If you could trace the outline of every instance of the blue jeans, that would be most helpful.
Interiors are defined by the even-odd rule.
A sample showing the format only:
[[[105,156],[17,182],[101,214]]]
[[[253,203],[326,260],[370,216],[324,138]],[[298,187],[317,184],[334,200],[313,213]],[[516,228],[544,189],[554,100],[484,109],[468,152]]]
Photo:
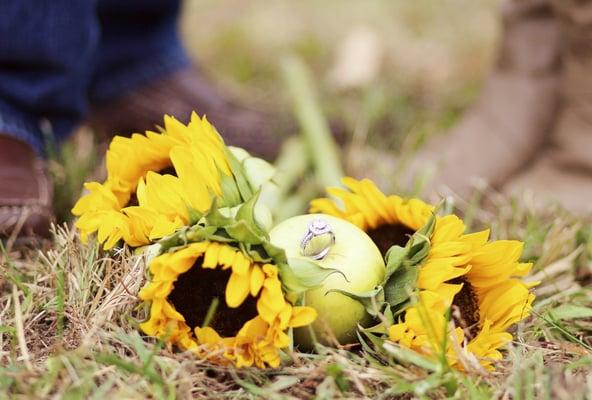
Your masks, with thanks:
[[[42,155],[47,142],[65,138],[87,113],[90,106],[113,99],[155,79],[188,65],[189,61],[178,36],[177,19],[180,5],[178,0],[3,0],[0,9],[0,134],[7,134],[25,141]]]

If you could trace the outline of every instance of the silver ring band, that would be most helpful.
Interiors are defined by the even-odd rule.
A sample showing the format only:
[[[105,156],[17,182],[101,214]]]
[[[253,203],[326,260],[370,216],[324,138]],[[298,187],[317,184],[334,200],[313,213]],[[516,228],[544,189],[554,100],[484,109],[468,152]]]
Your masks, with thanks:
[[[327,255],[331,248],[335,243],[335,234],[333,233],[329,224],[324,218],[316,218],[309,222],[307,231],[300,243],[301,251],[304,256],[317,260],[321,260]],[[322,235],[329,235],[330,240],[329,244],[317,253],[307,254],[307,247],[314,237],[324,236]]]

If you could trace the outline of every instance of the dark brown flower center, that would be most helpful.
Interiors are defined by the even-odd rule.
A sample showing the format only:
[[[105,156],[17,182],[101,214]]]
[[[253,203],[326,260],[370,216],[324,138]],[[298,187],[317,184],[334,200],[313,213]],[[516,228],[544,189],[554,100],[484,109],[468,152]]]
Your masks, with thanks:
[[[223,270],[221,268],[211,269],[202,268],[203,257],[199,257],[190,270],[180,275],[174,284],[174,288],[168,298],[169,302],[174,306],[176,310],[184,316],[187,324],[192,330],[196,327],[201,327],[213,302],[218,301],[218,305],[208,325],[214,329],[223,337],[235,336],[245,323],[257,315],[256,299],[249,295],[245,301],[238,308],[231,308],[226,305],[225,298],[226,286],[231,273],[231,269]]]
[[[171,165],[169,166],[168,166],[159,171],[156,171],[161,175],[171,175],[176,177],[177,175],[175,168]]]
[[[464,283],[461,291],[455,296],[452,305],[452,317],[456,326],[460,327],[464,330],[466,339],[470,340],[478,335],[480,328],[480,316],[478,304],[478,298],[472,285],[464,277],[460,277],[451,280],[447,283],[456,284]]]
[[[405,246],[410,236],[416,232],[401,224],[385,224],[373,229],[368,230],[367,233],[377,246],[383,255],[384,256],[389,249],[394,245]]]

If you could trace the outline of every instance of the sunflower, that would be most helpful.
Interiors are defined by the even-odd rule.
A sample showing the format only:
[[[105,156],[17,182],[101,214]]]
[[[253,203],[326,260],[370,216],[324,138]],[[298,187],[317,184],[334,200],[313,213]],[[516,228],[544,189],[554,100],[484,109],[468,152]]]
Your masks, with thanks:
[[[112,248],[121,238],[125,237],[125,241],[133,246],[142,244],[142,242],[135,239],[130,232],[128,218],[120,212],[119,200],[111,189],[108,183],[102,184],[95,182],[89,182],[84,184],[84,188],[90,193],[79,199],[72,211],[76,215],[81,216],[76,225],[80,232],[82,241],[86,243],[90,234],[96,232],[98,241],[104,244],[105,249]]]
[[[71,212],[79,218],[76,224],[84,241],[96,231],[99,242],[104,243],[104,248],[109,249],[121,240],[134,247],[147,244],[156,237],[161,237],[188,223],[191,219],[189,214],[193,211],[204,212],[209,209],[213,197],[218,197],[220,205],[233,206],[246,201],[254,192],[239,164],[214,128],[205,117],[199,118],[194,112],[188,125],[184,125],[173,117],[165,116],[163,133],[147,132],[143,134],[135,134],[128,138],[116,136],[112,141],[106,155],[107,179],[104,183],[92,182],[84,184],[89,193],[77,202]],[[165,188],[168,195],[155,193]],[[169,210],[172,201],[174,208]]]
[[[418,199],[404,199],[395,195],[386,196],[368,179],[358,181],[352,178],[346,177],[342,181],[349,190],[338,188],[329,188],[328,192],[343,203],[343,208],[335,201],[328,198],[316,199],[311,202],[311,212],[318,212],[332,215],[347,220],[362,229],[370,236],[384,256],[393,245],[405,245],[410,237],[427,223],[434,212],[434,207]],[[465,224],[454,214],[442,217],[437,217],[430,239],[430,251],[419,272],[418,287],[444,293],[450,296],[461,290],[461,285],[450,282],[463,276],[471,269],[468,265],[472,252],[487,242],[488,231],[465,235]]]
[[[140,291],[139,298],[150,303],[150,318],[139,326],[148,335],[158,337],[195,354],[199,357],[219,363],[232,363],[237,366],[277,367],[280,363],[279,350],[289,346],[290,338],[286,332],[290,328],[308,325],[316,318],[316,313],[312,308],[293,305],[286,300],[278,274],[278,267],[270,263],[255,262],[240,250],[228,244],[211,241],[201,241],[158,256],[150,264],[151,281]]]
[[[414,238],[421,239],[432,216],[434,223],[425,239],[426,254],[417,263],[417,274],[412,286],[417,292],[418,303],[388,301],[388,286],[385,290],[387,300],[398,319],[388,329],[388,337],[393,341],[422,353],[435,356],[445,350],[450,364],[457,365],[455,349],[462,349],[475,355],[485,367],[492,367],[492,361],[502,357],[498,349],[513,338],[506,330],[528,315],[535,296],[521,279],[530,271],[532,264],[519,262],[523,247],[520,241],[504,240],[489,242],[489,230],[465,235],[466,226],[456,215],[434,216],[434,207],[418,199],[404,199],[398,196],[384,194],[370,181],[366,179],[360,181],[344,177],[343,182],[347,189],[334,188],[327,190],[336,200],[326,198],[313,200],[310,211],[326,213],[348,220],[367,232],[387,258],[392,255],[388,251],[394,246],[412,247]],[[449,308],[453,319],[456,328],[450,335],[446,334],[446,312]],[[456,345],[450,342],[446,350],[442,346],[444,336],[456,340]]]
[[[502,284],[495,285],[486,290],[473,290],[470,279],[466,281],[460,294],[456,295],[452,302],[452,319],[455,323],[453,327],[449,326],[448,321],[445,317],[447,311],[451,306],[450,300],[437,293],[427,290],[419,292],[419,303],[406,309],[403,318],[388,329],[388,337],[392,341],[421,353],[436,358],[445,351],[449,364],[461,369],[466,369],[465,365],[459,362],[458,349],[465,354],[465,360],[468,355],[474,356],[485,368],[492,370],[494,361],[502,359],[502,353],[498,350],[512,340],[512,335],[506,331],[514,324],[525,318],[530,313],[534,296],[529,290],[529,286],[514,278]]]

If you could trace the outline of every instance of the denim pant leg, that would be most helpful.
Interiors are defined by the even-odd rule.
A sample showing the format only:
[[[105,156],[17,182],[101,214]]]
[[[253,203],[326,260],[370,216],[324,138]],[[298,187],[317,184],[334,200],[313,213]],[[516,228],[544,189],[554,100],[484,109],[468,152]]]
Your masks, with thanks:
[[[98,14],[101,27],[101,41],[98,48],[94,75],[90,87],[89,96],[92,102],[100,104],[123,95],[140,86],[187,66],[190,62],[179,37],[177,26],[180,7],[180,0],[98,0]]]
[[[99,38],[99,32],[95,1],[47,0],[3,0],[0,14],[0,133],[11,135],[27,142],[42,154],[48,137],[59,139],[67,135],[87,110],[87,90],[92,72],[92,65]]]

